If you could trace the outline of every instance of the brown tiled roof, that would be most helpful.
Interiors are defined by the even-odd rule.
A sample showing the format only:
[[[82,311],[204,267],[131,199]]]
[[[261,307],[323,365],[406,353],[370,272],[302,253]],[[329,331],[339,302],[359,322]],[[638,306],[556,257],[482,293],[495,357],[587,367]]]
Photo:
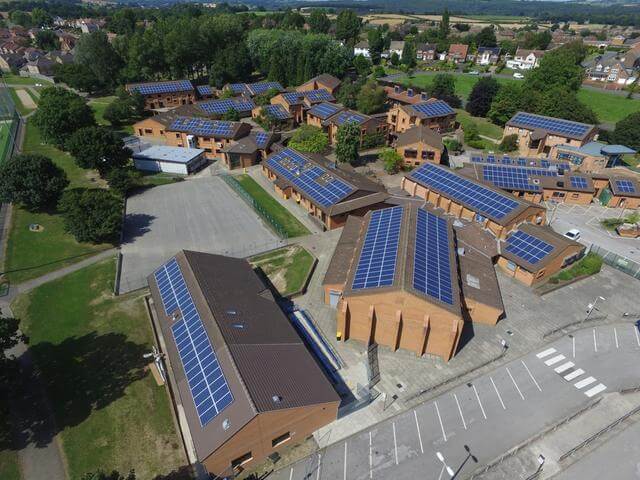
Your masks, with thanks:
[[[347,219],[342,231],[340,238],[336,246],[328,268],[323,281],[323,285],[332,284],[345,284],[349,269],[354,257],[355,251],[364,220],[362,218],[351,215]]]
[[[456,55],[462,57],[466,57],[469,47],[468,45],[464,44],[451,44],[448,51],[449,55]]]
[[[399,134],[396,141],[397,146],[411,145],[420,142],[426,144],[439,150],[443,150],[444,148],[441,135],[432,129],[425,125],[419,125],[408,129],[404,132]]]
[[[329,74],[324,73],[312,78],[300,86],[305,86],[314,83],[318,83],[324,85],[328,87],[332,90],[338,87],[342,83],[339,79]]]

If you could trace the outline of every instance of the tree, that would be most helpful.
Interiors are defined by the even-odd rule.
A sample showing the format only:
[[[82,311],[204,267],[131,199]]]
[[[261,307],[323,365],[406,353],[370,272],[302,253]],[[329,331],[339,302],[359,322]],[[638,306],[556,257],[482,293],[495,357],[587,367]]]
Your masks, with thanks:
[[[63,192],[69,183],[65,172],[45,156],[34,154],[23,154],[14,156],[0,165],[0,201],[6,203],[16,203],[31,211],[44,210],[54,208]]]
[[[135,10],[131,8],[123,8],[115,11],[107,23],[107,27],[111,32],[122,35],[131,35],[135,30],[137,20]]]
[[[367,34],[367,38],[369,47],[369,51],[371,60],[374,65],[379,65],[381,58],[381,54],[384,49],[384,39],[381,28],[380,27],[368,30]]]
[[[103,115],[104,119],[110,122],[110,124],[117,127],[122,125],[132,118],[133,111],[129,101],[118,98],[106,106]]]
[[[53,18],[48,12],[41,8],[36,7],[32,9],[31,14],[31,20],[33,25],[40,27],[47,27],[53,25]]]
[[[297,11],[292,10],[288,10],[285,14],[284,19],[283,17],[282,25],[284,28],[301,29],[305,26],[305,17]]]
[[[37,47],[43,50],[48,51],[59,49],[60,43],[56,34],[51,30],[39,30],[36,34],[35,42]]]
[[[254,119],[256,123],[264,129],[268,131],[273,130],[279,125],[280,121],[269,111],[263,108],[261,108],[258,116]]]
[[[455,23],[453,26],[454,28],[460,32],[466,32],[470,30],[470,25],[465,23]]]
[[[358,81],[354,82],[350,79],[346,78],[340,87],[336,96],[339,103],[347,108],[351,109],[355,109],[357,106],[357,98],[359,93],[362,86],[362,81]]]
[[[288,144],[291,147],[301,152],[312,153],[323,153],[328,148],[328,136],[321,128],[310,125],[304,124],[296,130]]]
[[[441,21],[439,25],[439,37],[442,39],[446,39],[449,34],[450,30],[450,16],[449,12],[447,8],[445,8],[442,15]]]
[[[351,45],[355,44],[360,32],[361,24],[361,19],[352,9],[345,9],[338,14],[336,22],[336,37],[339,39],[344,41],[346,45]]]
[[[514,151],[518,149],[518,134],[512,134],[504,137],[498,147],[498,150],[502,152],[510,152]]]
[[[575,92],[561,86],[553,86],[538,97],[536,104],[535,113],[548,116],[579,122],[594,124],[599,123],[595,112],[584,104],[579,101]]]
[[[347,122],[338,128],[336,141],[335,154],[339,162],[343,163],[347,162],[353,164],[358,160],[359,156],[358,152],[360,140],[360,126],[354,122]]]
[[[401,60],[402,64],[407,66],[409,68],[414,68],[417,63],[417,56],[415,43],[413,39],[409,39],[405,41],[402,52]]]
[[[270,104],[270,100],[281,92],[276,88],[271,88],[261,94],[257,95],[254,99],[254,103],[257,105],[262,106]]]
[[[529,102],[531,96],[526,95],[523,86],[525,84],[511,83],[502,85],[494,98],[487,116],[492,122],[503,127],[509,119],[517,112],[521,110],[526,111],[532,111],[529,107]]]
[[[111,170],[107,175],[107,181],[110,189],[122,196],[126,196],[131,189],[136,186],[139,176],[139,172],[130,168],[117,168]]]
[[[56,64],[53,68],[55,83],[65,83],[71,87],[90,94],[98,90],[102,87],[99,81],[92,71],[88,66],[75,63],[69,64]]]
[[[580,89],[583,77],[583,70],[580,64],[584,58],[584,51],[574,42],[547,53],[541,60],[539,66],[528,73],[525,82],[530,90],[542,92],[554,86],[560,86],[576,92]]]
[[[484,28],[476,35],[475,42],[478,47],[493,47],[497,46],[497,41],[496,36],[494,30],[492,26],[489,26]]]
[[[310,14],[308,18],[307,22],[312,33],[320,33],[324,34],[328,33],[331,26],[331,21],[327,16],[324,10],[320,9],[313,9]]]
[[[229,108],[221,117],[221,119],[227,121],[240,121],[241,118],[239,112],[234,108]]]
[[[625,145],[639,152],[640,152],[640,112],[634,112],[617,122],[613,131],[609,136],[610,142]]]
[[[485,117],[490,109],[493,100],[499,90],[500,86],[498,82],[494,78],[488,77],[483,77],[475,83],[470,94],[465,108],[471,115],[479,117]]]
[[[359,111],[367,115],[382,112],[384,109],[387,99],[387,95],[384,89],[374,80],[369,80],[361,89],[357,96],[356,104]]]
[[[395,51],[391,54],[390,58],[390,62],[393,66],[397,66],[400,65],[400,56]]]
[[[92,127],[94,126],[80,129],[71,135],[66,143],[66,148],[75,158],[76,164],[82,168],[96,169],[103,176],[112,169],[122,167],[127,164],[131,154],[131,151],[125,147],[120,137],[115,133],[110,130],[103,127]]]
[[[403,163],[403,159],[401,155],[391,148],[385,148],[379,153],[379,158],[383,163],[385,171],[390,174],[394,174],[400,171],[402,167]]]
[[[232,44],[223,49],[215,58],[209,69],[210,77],[210,83],[215,87],[220,88],[227,83],[243,80],[251,74],[252,68],[251,61],[248,50],[244,44]]]
[[[438,74],[433,77],[433,80],[428,90],[430,96],[444,101],[454,108],[459,108],[461,105],[461,100],[455,95],[455,77],[450,74]]]
[[[65,230],[73,235],[77,241],[94,243],[111,242],[116,240],[120,232],[122,221],[122,199],[105,189],[73,189],[65,192],[59,203],[59,207],[64,219]]]
[[[372,64],[370,60],[365,57],[361,54],[354,56],[353,65],[358,75],[362,76],[366,76],[370,73]]]
[[[121,59],[116,52],[103,31],[98,31],[82,35],[78,41],[75,50],[75,62],[79,64],[87,66],[91,70],[98,82],[99,86],[105,89],[110,89],[117,83],[120,68],[122,64]]]
[[[8,359],[5,352],[13,348],[26,338],[21,334],[19,330],[19,319],[8,317],[4,317],[0,319],[0,366],[5,366]],[[0,368],[1,373],[5,368]]]
[[[18,25],[27,28],[32,25],[32,19],[30,15],[26,12],[18,10],[14,10],[10,12],[9,18],[12,24]]]

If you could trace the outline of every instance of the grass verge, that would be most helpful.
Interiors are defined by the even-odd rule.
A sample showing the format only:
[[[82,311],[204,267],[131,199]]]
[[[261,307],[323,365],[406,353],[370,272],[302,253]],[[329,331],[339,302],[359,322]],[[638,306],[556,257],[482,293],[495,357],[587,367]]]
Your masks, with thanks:
[[[308,229],[299,221],[293,215],[265,190],[252,178],[248,174],[243,174],[234,177],[248,194],[263,210],[280,224],[289,238],[306,235],[310,233]]]
[[[248,260],[255,266],[260,267],[280,294],[285,297],[301,291],[305,286],[307,278],[314,264],[314,258],[307,250],[298,245],[291,245],[274,251],[252,257]]]
[[[104,126],[111,126],[110,122],[104,118],[104,113],[108,105],[112,103],[118,97],[114,96],[106,96],[104,97],[97,97],[89,100],[88,104],[93,111],[97,124]],[[113,129],[128,135],[133,135],[133,125],[124,125],[119,128]]]
[[[9,73],[2,73],[2,76],[6,84],[23,85],[29,85],[33,86],[37,83],[48,86],[51,85],[51,82],[45,80],[30,78],[32,77],[23,77]]]
[[[174,471],[185,462],[179,439],[174,427],[169,398],[165,390],[157,386],[151,375],[147,372],[142,354],[149,351],[153,337],[141,294],[132,294],[114,298],[111,294],[116,262],[111,259],[90,266],[42,286],[17,298],[13,305],[13,309],[29,339],[30,348],[39,367],[54,411],[69,469],[70,478],[80,478],[85,472],[98,470],[127,472],[134,467],[138,478],[149,478]]]
[[[603,262],[602,258],[598,255],[594,253],[588,253],[587,255],[570,267],[551,277],[548,281],[551,284],[557,284],[571,281],[579,277],[584,277],[596,274],[596,273],[600,272]]]
[[[17,451],[12,449],[6,449],[4,450],[0,450],[0,479],[5,480],[21,480],[21,476],[18,455]],[[6,401],[7,400],[4,394],[0,399],[0,428],[6,438],[10,438],[9,434],[5,433],[10,431],[11,427],[9,422],[10,418],[9,408]]]
[[[15,106],[20,115],[24,116],[32,112],[35,109],[28,108],[24,105],[18,96],[15,88],[9,88],[8,90]]]
[[[601,225],[606,229],[611,231],[615,231],[617,227],[625,223],[636,223],[640,222],[640,213],[635,212],[623,218],[611,218],[605,219],[600,221]]]

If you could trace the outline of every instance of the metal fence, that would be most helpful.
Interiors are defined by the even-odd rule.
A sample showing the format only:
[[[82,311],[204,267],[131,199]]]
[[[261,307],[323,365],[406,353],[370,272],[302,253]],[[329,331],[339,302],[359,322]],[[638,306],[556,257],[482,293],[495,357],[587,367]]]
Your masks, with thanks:
[[[592,244],[590,248],[590,251],[602,257],[604,263],[637,279],[640,279],[640,264],[623,256],[614,253],[598,245]]]
[[[261,218],[263,218],[268,225],[280,238],[285,239],[288,237],[285,227],[277,220],[270,215],[244,188],[232,175],[222,174],[220,176],[234,191],[238,193],[241,198],[252,207]]]
[[[9,90],[4,81],[0,79],[0,163],[4,162],[13,154],[17,139],[20,118]]]

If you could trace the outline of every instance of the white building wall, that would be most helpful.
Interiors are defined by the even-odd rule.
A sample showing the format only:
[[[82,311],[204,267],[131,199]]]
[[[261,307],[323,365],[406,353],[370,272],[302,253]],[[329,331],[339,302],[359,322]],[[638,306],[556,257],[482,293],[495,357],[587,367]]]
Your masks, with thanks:
[[[170,162],[163,162],[151,160],[138,159],[134,159],[134,163],[135,167],[139,170],[158,172],[170,173],[187,175],[187,164],[174,163]]]

